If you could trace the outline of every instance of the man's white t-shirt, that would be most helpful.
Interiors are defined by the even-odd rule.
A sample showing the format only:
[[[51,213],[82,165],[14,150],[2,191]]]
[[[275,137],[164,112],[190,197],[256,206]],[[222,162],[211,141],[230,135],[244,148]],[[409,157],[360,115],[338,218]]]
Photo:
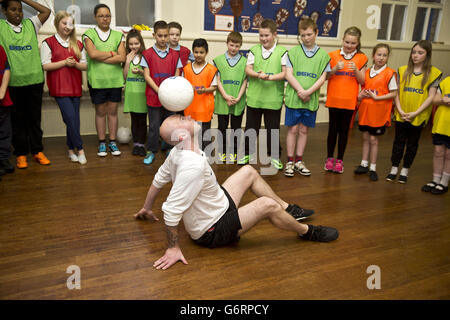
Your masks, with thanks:
[[[229,203],[228,199],[218,183],[215,175],[207,160],[203,150],[198,153],[188,150],[182,150],[177,147],[174,147],[167,158],[154,177],[153,184],[156,188],[160,189],[169,182],[173,184],[169,194],[162,206],[162,210],[164,214],[164,218],[166,226],[177,226],[182,218],[186,231],[190,234],[191,238],[195,240],[199,239],[208,229],[220,219],[229,207]]]

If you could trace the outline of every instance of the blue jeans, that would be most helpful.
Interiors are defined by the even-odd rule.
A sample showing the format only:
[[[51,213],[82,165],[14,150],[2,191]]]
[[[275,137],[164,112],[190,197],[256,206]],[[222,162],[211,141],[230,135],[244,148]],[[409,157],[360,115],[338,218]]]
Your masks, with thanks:
[[[83,144],[80,133],[80,97],[54,97],[59,107],[65,124],[67,128],[66,133],[66,143],[70,151],[76,148],[79,150],[83,150]]]

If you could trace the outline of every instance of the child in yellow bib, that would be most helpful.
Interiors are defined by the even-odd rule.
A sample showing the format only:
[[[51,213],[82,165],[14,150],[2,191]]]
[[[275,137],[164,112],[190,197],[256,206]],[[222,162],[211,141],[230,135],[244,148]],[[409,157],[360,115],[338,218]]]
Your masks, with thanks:
[[[408,65],[400,67],[398,72],[399,78],[399,94],[395,99],[396,108],[395,113],[395,136],[393,146],[391,159],[392,165],[391,171],[386,178],[388,181],[392,181],[396,178],[401,160],[403,159],[403,167],[400,173],[398,183],[406,183],[409,169],[412,164],[418,149],[418,144],[422,129],[427,123],[431,113],[430,105],[436,92],[439,81],[442,74],[439,70],[431,65],[432,43],[427,40],[421,40],[412,47]]]
[[[450,176],[450,77],[446,77],[440,84],[437,92],[433,100],[433,104],[438,105],[434,118],[432,132],[434,148],[433,165],[433,180],[422,187],[422,191],[429,192],[433,194],[442,194],[448,191],[448,187]]]

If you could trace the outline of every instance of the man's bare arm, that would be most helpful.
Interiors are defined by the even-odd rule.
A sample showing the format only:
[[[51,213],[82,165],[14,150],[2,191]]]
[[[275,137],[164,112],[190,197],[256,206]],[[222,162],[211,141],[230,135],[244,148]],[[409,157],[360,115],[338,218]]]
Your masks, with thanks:
[[[166,226],[166,232],[168,244],[168,248],[165,253],[165,255],[155,262],[153,266],[157,269],[161,269],[165,270],[169,268],[177,262],[181,260],[184,264],[188,264],[187,260],[184,257],[178,244],[178,226]]]

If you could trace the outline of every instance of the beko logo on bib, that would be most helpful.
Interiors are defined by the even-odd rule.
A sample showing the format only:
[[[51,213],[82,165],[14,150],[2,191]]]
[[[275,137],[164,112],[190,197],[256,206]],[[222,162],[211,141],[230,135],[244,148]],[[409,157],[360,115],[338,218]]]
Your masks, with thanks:
[[[22,51],[27,51],[32,50],[32,46],[31,45],[23,46],[16,46],[10,45],[9,48],[9,50]]]
[[[415,93],[422,94],[424,93],[423,89],[421,89],[410,87],[405,87],[404,90],[406,92],[411,92]]]
[[[313,73],[303,72],[297,72],[297,74],[296,72],[297,76],[309,77],[314,79],[317,78],[317,75]]]

